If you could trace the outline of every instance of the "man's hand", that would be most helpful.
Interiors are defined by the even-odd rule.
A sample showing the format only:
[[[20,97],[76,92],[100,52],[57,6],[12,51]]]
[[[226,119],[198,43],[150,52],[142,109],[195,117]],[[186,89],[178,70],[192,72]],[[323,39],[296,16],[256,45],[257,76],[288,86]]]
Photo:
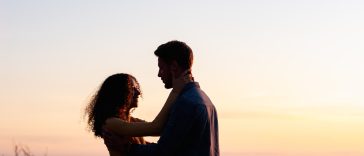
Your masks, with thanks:
[[[112,150],[119,151],[121,153],[126,153],[128,150],[129,146],[129,141],[128,137],[121,137],[117,135],[116,135],[109,131],[105,128],[103,130],[103,134],[104,144],[107,146],[108,150]]]

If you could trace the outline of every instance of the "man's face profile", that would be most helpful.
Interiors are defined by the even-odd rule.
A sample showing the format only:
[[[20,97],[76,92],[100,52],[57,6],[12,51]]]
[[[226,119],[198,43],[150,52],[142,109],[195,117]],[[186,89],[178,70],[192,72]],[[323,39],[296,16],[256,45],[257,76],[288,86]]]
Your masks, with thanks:
[[[169,66],[163,59],[159,58],[158,59],[158,66],[159,68],[158,77],[160,77],[162,81],[165,85],[165,88],[168,89],[172,88],[173,84],[172,86],[172,76],[170,68],[170,64]]]

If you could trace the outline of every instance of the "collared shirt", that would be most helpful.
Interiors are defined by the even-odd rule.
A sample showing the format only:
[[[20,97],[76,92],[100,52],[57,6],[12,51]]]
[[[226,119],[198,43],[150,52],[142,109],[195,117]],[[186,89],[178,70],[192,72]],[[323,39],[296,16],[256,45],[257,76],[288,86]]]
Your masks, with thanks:
[[[219,156],[218,122],[217,112],[214,105],[208,97],[200,88],[198,82],[191,82],[185,86],[173,105],[168,120],[160,137],[157,143],[142,145],[133,144],[130,149],[128,155],[135,156]]]

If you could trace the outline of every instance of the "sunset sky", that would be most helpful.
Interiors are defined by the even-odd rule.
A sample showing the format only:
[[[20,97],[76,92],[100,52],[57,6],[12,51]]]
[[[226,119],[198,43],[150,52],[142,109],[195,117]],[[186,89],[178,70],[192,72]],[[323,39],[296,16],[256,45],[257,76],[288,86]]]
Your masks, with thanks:
[[[117,73],[128,73],[134,75],[140,83],[144,95],[133,115],[149,121],[153,120],[161,108],[169,92],[157,76],[158,69],[157,60],[153,53],[158,46],[171,40],[185,41],[193,50],[195,57],[193,72],[195,79],[210,97],[215,105],[219,114],[220,148],[222,156],[364,156],[364,1],[344,0],[276,0],[176,1],[134,1],[112,0],[105,1],[85,0],[0,0],[0,155],[12,156],[14,144],[27,145],[36,156],[47,154],[51,156],[104,156],[109,155],[101,139],[96,139],[87,129],[83,115],[86,104],[107,76]],[[159,138],[146,138],[156,142]]]

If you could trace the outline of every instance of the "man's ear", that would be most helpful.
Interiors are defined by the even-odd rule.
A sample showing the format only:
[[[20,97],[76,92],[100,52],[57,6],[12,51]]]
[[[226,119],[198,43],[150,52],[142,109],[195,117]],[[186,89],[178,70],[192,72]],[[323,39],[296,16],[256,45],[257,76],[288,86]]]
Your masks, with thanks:
[[[173,60],[170,67],[172,73],[175,79],[176,78],[180,76],[180,70],[178,64],[175,60]]]

